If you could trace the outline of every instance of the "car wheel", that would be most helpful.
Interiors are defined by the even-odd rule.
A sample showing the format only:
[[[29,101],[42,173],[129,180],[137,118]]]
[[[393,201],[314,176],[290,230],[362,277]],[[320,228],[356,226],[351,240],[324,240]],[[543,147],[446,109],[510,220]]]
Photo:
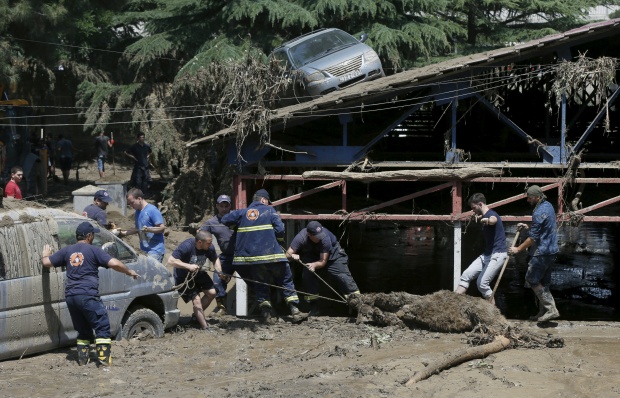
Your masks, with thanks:
[[[159,338],[163,337],[164,333],[164,326],[162,321],[156,313],[147,308],[139,306],[130,308],[124,317],[122,324],[122,330],[121,337],[127,339],[139,338],[144,338],[148,336]]]

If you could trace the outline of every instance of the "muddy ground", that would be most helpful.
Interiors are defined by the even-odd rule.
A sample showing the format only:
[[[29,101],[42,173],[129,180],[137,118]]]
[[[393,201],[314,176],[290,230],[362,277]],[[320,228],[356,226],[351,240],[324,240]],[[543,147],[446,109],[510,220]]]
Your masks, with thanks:
[[[620,396],[620,324],[605,322],[576,322],[560,321],[542,329],[532,322],[512,321],[522,327],[565,338],[564,348],[528,349],[513,349],[494,354],[483,360],[470,361],[407,388],[403,383],[414,373],[446,354],[466,347],[465,334],[451,334],[359,324],[349,317],[316,317],[295,326],[285,314],[274,326],[263,326],[257,318],[211,315],[208,322],[213,326],[209,332],[199,331],[189,322],[192,309],[181,301],[182,325],[165,333],[165,338],[115,342],[113,346],[113,366],[108,369],[99,368],[93,363],[83,367],[77,365],[72,347],[20,359],[0,362],[0,390],[3,397],[50,397],[150,396],[173,397],[196,396],[239,397],[412,397],[583,397],[587,396],[608,397]],[[50,186],[48,204],[72,210],[69,192],[95,179],[96,171],[92,164],[80,171],[82,181]],[[168,255],[179,242],[190,236],[186,232],[171,229],[167,237]],[[134,221],[111,209],[110,218],[128,226]]]

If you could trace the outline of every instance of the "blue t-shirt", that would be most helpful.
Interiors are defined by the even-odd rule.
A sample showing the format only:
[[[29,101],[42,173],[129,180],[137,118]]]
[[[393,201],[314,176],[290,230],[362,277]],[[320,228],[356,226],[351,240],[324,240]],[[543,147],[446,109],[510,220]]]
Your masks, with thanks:
[[[63,248],[48,258],[54,267],[66,266],[65,296],[85,295],[94,296],[99,296],[99,282],[98,267],[107,267],[108,262],[113,258],[100,248],[83,242],[80,242]]]
[[[497,223],[494,225],[483,225],[482,230],[484,239],[486,244],[485,249],[483,254],[489,256],[495,253],[506,253],[507,251],[505,232],[502,221],[498,213],[490,209],[483,215],[483,218],[489,218],[493,216],[497,217]]]
[[[144,252],[161,254],[165,253],[164,237],[163,233],[147,233],[141,230],[144,226],[151,227],[157,226],[159,224],[164,224],[164,220],[162,215],[158,209],[152,204],[147,204],[143,210],[136,210],[135,215],[135,225],[138,230],[138,233],[140,241],[140,247]]]
[[[335,235],[330,231],[323,227],[325,235],[319,242],[315,243],[308,237],[307,229],[304,229],[296,235],[290,245],[291,248],[300,256],[300,260],[305,263],[311,263],[319,260],[322,253],[329,253],[328,260],[332,260],[347,255],[342,248],[341,248]]]
[[[87,206],[84,210],[88,218],[92,219],[98,222],[99,225],[104,226],[107,224],[107,218],[106,211],[93,203]]]
[[[172,257],[173,257],[185,263],[194,264],[202,267],[208,258],[213,264],[217,259],[217,254],[214,246],[212,245],[206,250],[197,250],[195,244],[197,239],[193,238],[189,238],[181,243],[172,253]],[[182,283],[186,278],[189,272],[187,269],[174,268],[174,275],[176,284]]]
[[[222,254],[229,256],[233,256],[234,252],[236,235],[235,231],[227,226],[221,223],[221,218],[217,215],[206,221],[200,229],[210,232],[216,239]]]

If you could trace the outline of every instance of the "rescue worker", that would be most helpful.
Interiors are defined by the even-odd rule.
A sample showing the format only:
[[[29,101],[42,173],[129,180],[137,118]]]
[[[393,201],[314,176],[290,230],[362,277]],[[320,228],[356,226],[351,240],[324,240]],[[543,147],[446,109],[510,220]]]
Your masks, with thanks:
[[[216,291],[212,279],[203,267],[208,259],[213,263],[215,270],[214,275],[218,275],[222,279],[226,281],[227,277],[223,275],[221,265],[216,253],[215,248],[212,244],[212,235],[206,231],[198,231],[195,238],[190,238],[182,242],[173,252],[168,260],[168,264],[174,268],[175,284],[186,284],[180,290],[181,296],[185,303],[192,302],[194,316],[200,325],[202,330],[208,330],[209,328],[205,318],[204,311],[210,304],[213,299],[216,295]],[[201,291],[204,295],[201,299],[200,295]]]
[[[361,294],[348,268],[348,256],[333,233],[324,227],[317,221],[310,221],[306,227],[296,235],[287,251],[287,257],[303,263],[304,267],[302,274],[304,289],[310,295],[305,298],[310,305],[310,316],[320,316],[318,305],[319,281],[315,273],[326,273],[334,277],[338,284],[339,291],[347,298],[353,294]]]
[[[233,264],[234,251],[236,235],[235,231],[222,224],[222,217],[230,212],[232,200],[229,195],[220,195],[216,201],[217,214],[205,222],[200,228],[201,231],[206,231],[212,234],[216,239],[221,251],[219,258],[224,275],[232,275],[236,270],[240,276],[244,276],[247,266],[235,267]],[[216,272],[213,279],[214,285],[217,292],[216,296],[217,310],[220,315],[226,315],[227,282],[221,279]]]
[[[106,209],[108,205],[111,201],[111,197],[109,195],[106,190],[98,190],[94,195],[93,203],[84,208],[83,215],[84,216],[94,220],[101,226],[105,228],[109,228],[110,226],[107,222],[107,218]]]
[[[293,321],[297,322],[302,320],[308,315],[302,313],[298,308],[299,299],[296,293],[288,260],[279,242],[284,236],[284,225],[276,211],[270,205],[270,195],[265,189],[260,189],[253,195],[253,201],[248,208],[233,211],[223,216],[221,222],[225,225],[237,228],[237,237],[234,250],[233,266],[250,266],[253,280],[259,282],[255,284],[255,294],[265,324],[273,324],[272,313],[273,309],[269,297],[270,293],[267,284],[274,284],[284,288],[283,294],[293,317]]]
[[[531,287],[538,299],[539,313],[529,319],[542,322],[558,318],[560,316],[549,288],[551,281],[551,270],[559,250],[557,237],[556,216],[552,205],[546,201],[546,197],[539,186],[533,185],[527,189],[526,199],[529,205],[534,208],[532,218],[532,224],[529,228],[529,237],[520,245],[509,248],[511,254],[516,254],[530,247],[530,259],[525,277],[526,281],[526,287]],[[520,222],[517,226],[527,230],[529,226]]]
[[[101,231],[88,222],[82,222],[76,229],[76,235],[77,243],[63,248],[53,254],[50,244],[46,244],[43,248],[41,262],[44,267],[66,267],[65,298],[74,328],[78,332],[77,339],[78,365],[86,365],[90,360],[90,345],[93,339],[93,330],[99,363],[104,366],[112,365],[111,350],[111,338],[110,325],[107,311],[99,295],[99,274],[98,267],[112,268],[136,279],[140,276],[134,271],[129,269],[120,261],[112,257],[100,248],[92,245],[95,233]]]

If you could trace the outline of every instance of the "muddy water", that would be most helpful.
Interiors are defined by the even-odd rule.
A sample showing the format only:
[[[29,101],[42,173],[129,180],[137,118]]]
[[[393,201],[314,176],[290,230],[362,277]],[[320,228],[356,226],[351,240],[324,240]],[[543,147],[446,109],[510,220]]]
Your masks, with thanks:
[[[364,225],[350,225],[345,244],[350,257],[350,267],[356,281],[363,292],[379,292],[404,291],[416,294],[427,294],[438,290],[452,288],[453,260],[453,230],[450,225],[442,223],[407,225],[370,222]],[[620,320],[620,303],[618,287],[620,280],[620,271],[615,265],[618,261],[619,226],[612,224],[589,223],[578,227],[562,227],[559,232],[560,250],[552,274],[552,291],[563,320]],[[527,256],[521,254],[509,262],[496,295],[497,305],[506,317],[514,319],[524,319],[537,312],[531,290],[524,288],[523,283],[527,266]],[[484,248],[479,226],[472,224],[463,227],[462,248],[462,265],[463,271]],[[515,225],[506,225],[508,243],[512,242],[515,232]],[[468,293],[474,295],[480,295],[473,283]]]

